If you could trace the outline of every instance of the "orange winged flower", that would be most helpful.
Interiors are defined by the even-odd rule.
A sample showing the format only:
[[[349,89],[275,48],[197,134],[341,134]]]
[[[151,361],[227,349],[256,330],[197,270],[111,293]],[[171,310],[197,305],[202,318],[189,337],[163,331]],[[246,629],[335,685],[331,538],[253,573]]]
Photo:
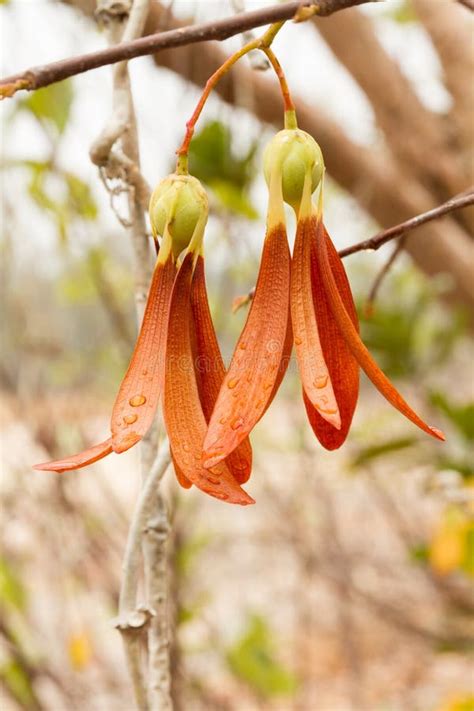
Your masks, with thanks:
[[[210,420],[204,444],[205,466],[212,467],[224,460],[239,446],[266,411],[278,388],[289,360],[292,332],[303,391],[303,399],[311,426],[322,445],[328,449],[339,448],[347,436],[358,398],[359,368],[363,369],[374,384],[392,405],[425,432],[443,441],[444,436],[440,431],[427,425],[411,408],[380,369],[360,339],[357,316],[345,270],[322,221],[322,184],[324,165],[320,148],[310,135],[294,127],[277,133],[265,151],[265,170],[269,191],[267,228],[258,280],[246,323],[236,346],[229,369],[225,377]],[[284,200],[294,209],[298,220],[293,256],[290,262],[285,225]],[[319,185],[320,191],[319,206],[313,205],[312,194]]]
[[[162,398],[166,427],[177,478],[186,488],[193,484],[210,495],[230,503],[249,504],[254,500],[239,486],[250,477],[252,455],[249,440],[243,440],[229,458],[212,469],[204,468],[201,461],[202,447],[209,419],[225,373],[209,309],[204,274],[203,239],[208,213],[207,197],[199,182],[190,176],[173,174],[159,184],[151,199],[150,214],[153,231],[163,237],[156,264],[140,331],[128,369],[122,382],[113,408],[110,427],[111,437],[81,453],[59,460],[36,465],[35,469],[60,472],[82,468],[114,452],[124,452],[142,439],[152,424],[160,398]]]

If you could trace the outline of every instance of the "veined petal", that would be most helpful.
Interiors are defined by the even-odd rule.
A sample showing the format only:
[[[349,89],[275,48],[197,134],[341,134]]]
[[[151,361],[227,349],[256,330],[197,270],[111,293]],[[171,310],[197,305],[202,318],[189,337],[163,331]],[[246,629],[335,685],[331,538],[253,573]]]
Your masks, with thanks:
[[[111,420],[112,442],[114,451],[118,453],[127,450],[144,436],[152,424],[163,387],[164,364],[169,305],[173,283],[176,273],[176,267],[170,251],[163,259],[163,252],[158,258],[151,285],[140,331],[128,369],[120,387],[113,409]]]
[[[263,415],[276,391],[276,385],[282,376],[280,367],[284,351],[289,312],[290,257],[285,227],[283,222],[270,226],[265,239],[260,269],[254,296],[244,328],[238,340],[230,366],[221,388],[210,421],[204,444],[205,467],[211,467],[226,458],[245,438]]]
[[[171,300],[166,353],[164,397],[164,416],[173,456],[181,473],[200,489],[214,497],[232,503],[244,505],[254,503],[253,499],[239,486],[223,462],[209,471],[202,466],[202,448],[207,426],[199,396],[194,366],[190,331],[191,291],[193,268],[193,253],[189,252],[184,259],[176,277]]]
[[[208,302],[205,278],[204,258],[198,255],[193,277],[191,296],[191,335],[196,379],[202,408],[206,421],[209,422],[226,372],[216,336]],[[249,478],[252,466],[252,451],[249,439],[247,437],[224,461],[239,484],[245,483]]]
[[[396,389],[374,360],[366,347],[363,343],[341,297],[331,266],[327,241],[324,237],[324,231],[319,231],[317,242],[317,255],[322,279],[333,315],[346,342],[360,366],[384,397],[397,409],[421,429],[439,440],[445,440],[444,434],[439,430],[426,424],[412,409]]]
[[[177,480],[181,487],[188,489],[192,487],[192,482],[185,476],[181,470],[178,465],[170,447],[170,453],[172,461],[173,467]]]
[[[293,254],[291,273],[291,314],[297,360],[304,392],[312,405],[329,424],[338,431],[341,427],[341,419],[329,371],[322,348],[315,309],[313,303],[311,264],[311,246],[314,229],[314,217],[310,214],[299,217]]]
[[[326,240],[330,265],[341,298],[355,328],[359,330],[358,319],[349,283],[341,260],[321,220],[313,216],[313,226],[311,234],[311,272],[313,303],[321,345],[338,405],[341,419],[341,429],[337,430],[325,421],[303,391],[303,396],[308,417],[313,430],[319,441],[326,449],[333,450],[340,447],[346,439],[351,424],[359,393],[359,366],[340,331],[331,310],[322,280],[317,257],[317,237]]]
[[[79,453],[63,459],[34,465],[33,469],[44,471],[51,471],[59,473],[79,469],[89,465],[103,458],[112,452],[112,440],[110,438],[99,444],[93,446]]]

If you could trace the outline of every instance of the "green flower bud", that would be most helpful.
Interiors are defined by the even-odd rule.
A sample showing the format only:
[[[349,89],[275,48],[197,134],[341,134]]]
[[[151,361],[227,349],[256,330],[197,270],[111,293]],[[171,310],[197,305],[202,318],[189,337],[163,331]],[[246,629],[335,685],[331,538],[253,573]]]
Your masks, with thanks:
[[[154,233],[163,237],[167,225],[172,239],[172,251],[176,257],[188,246],[198,222],[205,215],[207,221],[208,207],[208,202],[206,193],[200,182],[194,176],[171,174],[164,179],[157,185],[151,197],[149,209],[151,225]]]
[[[277,133],[265,148],[264,155],[264,174],[268,186],[270,186],[270,177],[275,170],[281,170],[283,200],[293,206],[298,205],[302,197],[305,176],[309,170],[312,178],[311,194],[316,189],[321,181],[324,170],[324,163],[321,149],[314,139],[307,133],[299,129],[286,129]]]

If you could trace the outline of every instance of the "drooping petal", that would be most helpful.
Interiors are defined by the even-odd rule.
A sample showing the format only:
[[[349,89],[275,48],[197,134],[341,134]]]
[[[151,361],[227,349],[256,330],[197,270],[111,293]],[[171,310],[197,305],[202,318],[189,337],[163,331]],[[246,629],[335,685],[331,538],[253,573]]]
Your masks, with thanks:
[[[140,331],[128,369],[120,387],[113,409],[111,420],[112,443],[115,453],[123,452],[135,444],[146,434],[153,421],[163,387],[163,383],[166,337],[170,299],[173,283],[176,273],[176,268],[171,252],[163,259],[159,256],[154,272],[143,319]]]
[[[170,447],[170,452],[174,471],[176,476],[176,478],[181,487],[188,489],[192,487],[192,483],[184,474],[181,470]]]
[[[341,429],[337,430],[325,421],[313,406],[303,391],[303,397],[309,421],[315,434],[320,442],[326,449],[333,450],[340,447],[346,439],[357,403],[359,390],[359,366],[340,331],[331,310],[322,280],[317,257],[317,241],[319,233],[323,232],[320,238],[326,240],[330,265],[341,298],[355,328],[359,330],[358,319],[349,283],[341,260],[321,220],[314,216],[311,237],[311,272],[313,303],[321,345],[338,405],[341,419]]]
[[[79,453],[63,459],[34,465],[33,469],[44,471],[50,471],[60,473],[79,469],[89,465],[103,458],[112,452],[112,440],[109,438],[103,442],[93,446]]]
[[[322,230],[318,233],[317,246],[317,254],[321,276],[333,315],[346,342],[360,366],[384,397],[397,409],[421,429],[439,440],[445,440],[444,434],[439,430],[426,424],[411,408],[376,363],[362,341],[340,294],[331,266],[327,241],[324,237],[324,231]]]
[[[311,404],[330,425],[338,431],[341,427],[341,419],[328,367],[322,347],[315,309],[313,303],[311,264],[311,246],[314,228],[313,215],[299,216],[291,268],[291,314],[297,360],[304,393]]]
[[[202,409],[207,422],[209,421],[225,376],[225,369],[214,328],[208,302],[205,278],[204,259],[200,254],[197,259],[193,278],[191,296],[191,334],[196,378]],[[252,450],[248,437],[226,458],[225,462],[238,483],[243,484],[249,479],[252,466]]]
[[[185,477],[199,488],[214,497],[232,503],[244,505],[255,502],[236,482],[226,465],[222,463],[210,470],[204,468],[202,462],[202,448],[207,426],[199,396],[194,366],[190,331],[191,291],[193,264],[193,255],[190,251],[186,256],[178,272],[173,289],[170,310],[166,353],[164,399],[164,417],[172,451],[179,470]]]
[[[284,223],[280,222],[270,228],[265,239],[260,269],[254,296],[244,328],[238,340],[230,366],[221,388],[209,425],[204,444],[205,466],[210,467],[226,458],[245,439],[264,413],[276,392],[275,386],[281,375],[280,366],[284,350],[289,311],[290,256]]]

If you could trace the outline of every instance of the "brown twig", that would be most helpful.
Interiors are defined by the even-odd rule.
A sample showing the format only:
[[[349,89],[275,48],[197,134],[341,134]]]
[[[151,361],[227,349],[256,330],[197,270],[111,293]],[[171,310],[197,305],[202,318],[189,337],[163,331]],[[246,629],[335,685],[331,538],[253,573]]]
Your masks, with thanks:
[[[439,218],[451,212],[474,204],[474,189],[469,187],[469,190],[454,197],[441,205],[426,212],[420,214],[401,223],[378,233],[372,237],[339,251],[340,258],[342,258],[360,251],[369,250],[376,250],[389,241],[399,237],[426,223]]]
[[[161,50],[211,40],[223,40],[242,32],[279,21],[292,19],[301,7],[310,6],[315,9],[314,14],[323,17],[340,10],[378,0],[294,0],[292,1],[218,20],[151,35],[130,41],[95,52],[62,60],[41,66],[33,67],[25,71],[0,80],[0,96],[7,97],[11,96],[19,90],[34,90],[102,66],[156,53]]]
[[[392,253],[377,275],[369,292],[365,306],[365,311],[368,318],[373,314],[374,307],[374,303],[381,285],[391,269],[393,265],[398,258],[405,247],[406,239],[406,234],[399,239],[399,240]]]
[[[457,0],[457,2],[463,5],[470,10],[474,12],[474,0]]]

